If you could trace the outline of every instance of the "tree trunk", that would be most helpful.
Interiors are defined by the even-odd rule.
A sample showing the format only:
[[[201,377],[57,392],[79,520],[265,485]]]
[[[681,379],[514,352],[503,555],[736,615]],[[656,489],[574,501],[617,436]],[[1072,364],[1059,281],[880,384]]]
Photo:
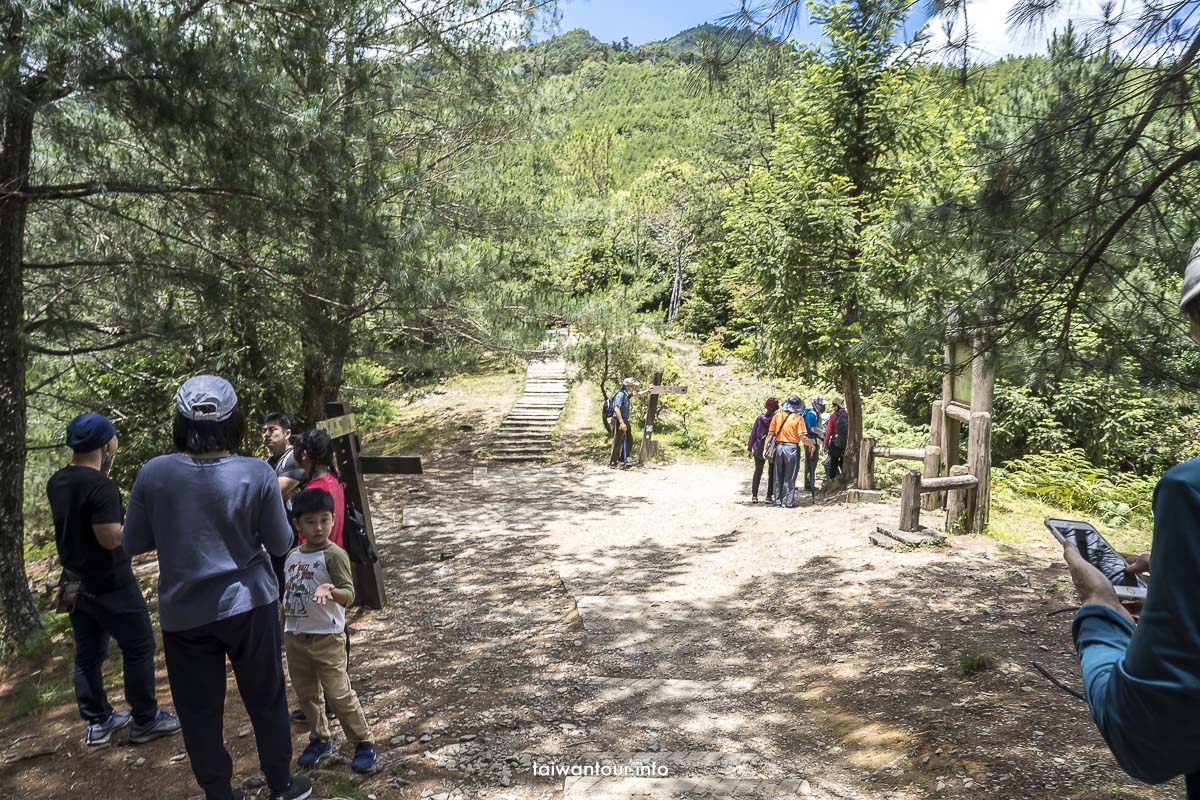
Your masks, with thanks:
[[[325,406],[328,389],[328,375],[324,350],[321,338],[317,332],[302,334],[301,341],[303,372],[303,390],[300,414],[300,422],[305,428],[325,418]]]
[[[858,474],[858,461],[863,439],[863,407],[857,370],[852,365],[844,364],[839,368],[841,385],[848,417],[848,431],[846,447],[843,459],[843,470],[846,475],[854,476]]]
[[[678,315],[681,305],[682,298],[683,270],[682,258],[677,258],[676,261],[669,304],[667,319],[667,323],[674,323]]]
[[[18,195],[27,184],[33,137],[33,111],[20,96],[8,98],[8,107],[0,121],[0,610],[0,653],[20,644],[31,632],[41,629],[40,619],[28,585],[24,561],[24,520],[23,515],[27,425],[25,389],[27,354],[24,340],[23,275],[24,242],[28,200]]]

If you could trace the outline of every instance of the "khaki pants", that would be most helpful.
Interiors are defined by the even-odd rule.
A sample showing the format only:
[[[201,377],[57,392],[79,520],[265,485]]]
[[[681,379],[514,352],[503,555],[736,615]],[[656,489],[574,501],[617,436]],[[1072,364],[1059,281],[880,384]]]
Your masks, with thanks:
[[[610,466],[627,463],[629,454],[630,440],[630,435],[631,431],[621,431],[618,422],[615,417],[613,420],[613,446],[610,458]]]
[[[284,636],[290,678],[307,720],[312,738],[328,741],[331,735],[325,712],[326,700],[339,721],[350,744],[373,741],[369,727],[356,694],[352,688],[347,669],[344,634],[311,634],[288,632]]]

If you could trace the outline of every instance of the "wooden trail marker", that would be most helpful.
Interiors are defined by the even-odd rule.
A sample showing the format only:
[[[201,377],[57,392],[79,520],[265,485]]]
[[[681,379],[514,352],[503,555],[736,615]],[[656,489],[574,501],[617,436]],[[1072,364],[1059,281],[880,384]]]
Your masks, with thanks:
[[[639,462],[643,464],[653,460],[657,453],[657,444],[653,439],[654,425],[657,413],[660,394],[682,395],[686,393],[686,387],[662,386],[662,371],[655,371],[652,384],[649,390],[651,396],[649,401],[642,443],[639,453]]]
[[[332,437],[340,477],[345,487],[346,500],[362,511],[367,535],[374,549],[375,537],[364,476],[368,474],[422,474],[422,463],[420,457],[380,456],[362,456],[353,416],[342,402],[331,402],[326,404],[327,419],[315,424]],[[351,565],[355,591],[355,605],[381,609],[387,604],[386,591],[379,562],[360,564],[352,560]]]

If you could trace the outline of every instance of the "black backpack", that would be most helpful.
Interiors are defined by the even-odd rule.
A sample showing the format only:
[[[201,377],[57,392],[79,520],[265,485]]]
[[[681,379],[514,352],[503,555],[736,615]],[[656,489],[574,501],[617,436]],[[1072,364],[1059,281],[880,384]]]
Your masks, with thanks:
[[[606,398],[603,404],[603,420],[608,421],[615,417],[613,398]]]
[[[343,540],[344,548],[351,560],[356,563],[365,565],[377,562],[378,556],[367,532],[365,518],[362,512],[346,499],[343,532]]]

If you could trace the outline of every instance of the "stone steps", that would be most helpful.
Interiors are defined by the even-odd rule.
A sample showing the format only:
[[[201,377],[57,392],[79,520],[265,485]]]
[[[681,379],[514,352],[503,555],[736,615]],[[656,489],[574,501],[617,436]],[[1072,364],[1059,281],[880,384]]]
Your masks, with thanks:
[[[566,361],[560,358],[550,357],[531,361],[528,367],[524,392],[502,423],[493,441],[491,457],[493,461],[515,463],[550,461],[555,452],[553,432],[568,398],[568,388],[566,380]],[[555,344],[566,336],[566,331],[551,331],[541,352],[550,353],[555,352]]]

